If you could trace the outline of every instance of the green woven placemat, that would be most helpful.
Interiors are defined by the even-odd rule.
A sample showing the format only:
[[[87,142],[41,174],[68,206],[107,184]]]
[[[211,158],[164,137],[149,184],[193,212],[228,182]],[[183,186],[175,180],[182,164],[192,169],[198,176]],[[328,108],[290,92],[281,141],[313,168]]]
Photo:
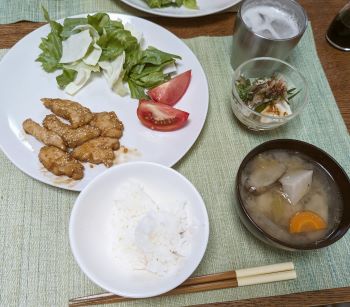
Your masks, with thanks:
[[[175,167],[195,185],[204,198],[210,219],[210,237],[206,254],[195,274],[205,274],[280,262],[291,261],[295,263],[298,275],[297,280],[178,296],[159,298],[123,303],[117,306],[174,306],[250,298],[337,287],[350,286],[350,274],[345,274],[350,268],[350,238],[349,234],[330,247],[317,251],[302,253],[283,252],[269,247],[257,240],[245,230],[239,220],[234,208],[236,204],[234,189],[236,171],[243,157],[254,147],[264,141],[277,138],[294,138],[310,142],[329,152],[350,174],[350,139],[317,56],[310,27],[289,60],[309,79],[310,91],[309,102],[305,111],[286,126],[269,133],[256,134],[243,129],[235,120],[230,108],[231,76],[230,61],[231,37],[201,37],[185,41],[197,56],[205,71],[209,82],[210,100],[208,116],[201,135],[190,151]],[[69,298],[104,292],[86,278],[73,259],[68,242],[68,224],[70,211],[78,194],[48,186],[32,179],[17,169],[4,155],[0,155],[0,306],[66,306]]]

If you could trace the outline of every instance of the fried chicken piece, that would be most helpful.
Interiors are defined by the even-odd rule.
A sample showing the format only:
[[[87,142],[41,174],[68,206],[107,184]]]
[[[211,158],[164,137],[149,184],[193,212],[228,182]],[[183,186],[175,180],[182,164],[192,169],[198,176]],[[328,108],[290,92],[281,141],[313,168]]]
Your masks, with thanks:
[[[63,139],[62,140],[61,136],[56,133],[45,128],[40,126],[40,125],[31,119],[27,119],[22,123],[23,128],[26,133],[31,135],[34,137],[38,140],[46,145],[51,145],[61,149],[61,150],[66,151],[66,146]]]
[[[92,112],[88,108],[84,107],[78,103],[73,101],[68,100],[58,99],[42,98],[41,100],[44,104],[46,108],[50,109],[53,113],[67,120],[72,124],[72,128],[77,128],[84,125],[88,124],[92,120],[93,116]]]
[[[73,158],[68,153],[61,150],[56,147],[52,146],[45,146],[40,149],[39,155],[39,159],[46,169],[58,176],[65,175],[75,180],[83,179],[84,172],[83,174],[84,166],[80,162]]]
[[[101,130],[101,136],[109,137],[114,138],[118,138],[118,139],[122,136],[124,128],[123,124],[118,118],[115,112],[101,112],[99,113],[94,113],[94,117],[90,123],[90,125],[97,128]]]
[[[48,129],[58,134],[66,143],[69,147],[74,148],[86,142],[87,141],[97,137],[100,135],[100,129],[87,125],[82,126],[74,130],[71,126],[60,121],[59,118],[52,114],[51,115],[47,115],[43,121],[43,126]]]
[[[118,149],[120,145],[119,140],[115,138],[103,137],[99,137],[91,140],[75,148],[72,153],[72,156],[76,159],[80,161],[93,163],[94,164],[98,164],[103,163],[108,167],[112,166],[115,158],[114,150]]]

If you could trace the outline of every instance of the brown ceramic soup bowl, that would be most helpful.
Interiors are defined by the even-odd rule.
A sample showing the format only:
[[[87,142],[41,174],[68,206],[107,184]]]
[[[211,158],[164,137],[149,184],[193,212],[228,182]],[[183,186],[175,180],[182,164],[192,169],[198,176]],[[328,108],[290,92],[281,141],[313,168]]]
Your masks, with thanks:
[[[239,168],[236,178],[236,193],[238,200],[237,206],[239,215],[242,222],[249,231],[256,237],[271,246],[290,251],[298,251],[319,249],[330,245],[337,241],[346,234],[350,227],[350,179],[344,170],[329,154],[315,146],[302,141],[290,139],[277,139],[263,143],[251,150],[243,160]],[[308,157],[328,172],[338,187],[340,194],[343,208],[340,219],[340,223],[333,229],[333,231],[324,238],[311,243],[301,245],[294,245],[275,238],[260,227],[257,224],[249,214],[245,206],[242,194],[243,185],[241,184],[242,172],[250,161],[259,154],[263,153],[271,150],[285,150],[298,152]]]

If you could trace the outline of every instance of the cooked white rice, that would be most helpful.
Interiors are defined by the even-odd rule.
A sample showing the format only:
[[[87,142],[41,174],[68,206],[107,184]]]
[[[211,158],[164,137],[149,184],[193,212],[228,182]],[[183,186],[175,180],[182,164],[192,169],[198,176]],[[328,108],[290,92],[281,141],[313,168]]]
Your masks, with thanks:
[[[187,201],[172,201],[165,203],[156,203],[144,189],[141,183],[133,180],[129,180],[119,186],[116,195],[115,204],[113,208],[112,222],[114,239],[113,244],[113,253],[120,264],[125,265],[125,263],[133,270],[144,270],[162,276],[166,275],[177,270],[185,258],[189,255],[191,251],[193,235],[197,227],[189,209],[189,205]]]

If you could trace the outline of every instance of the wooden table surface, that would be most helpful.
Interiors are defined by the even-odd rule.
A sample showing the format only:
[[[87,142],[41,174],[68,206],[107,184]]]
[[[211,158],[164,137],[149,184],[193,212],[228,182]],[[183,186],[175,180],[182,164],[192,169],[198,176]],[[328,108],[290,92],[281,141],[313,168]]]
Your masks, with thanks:
[[[313,28],[318,54],[324,69],[337,103],[347,127],[350,132],[350,52],[342,52],[330,46],[325,39],[325,34],[328,26],[337,13],[348,1],[346,0],[300,0],[301,5],[305,8]],[[197,18],[183,20],[159,17],[149,17],[148,19],[161,25],[182,38],[188,38],[198,36],[215,36],[232,35],[234,26],[235,14],[226,12],[219,14]],[[350,285],[348,287],[307,292],[278,296],[212,304],[209,306],[314,306],[346,302],[350,302]],[[0,25],[0,48],[11,48],[17,41],[30,32],[44,24],[23,21],[14,24]],[[344,274],[350,274],[350,267],[348,272],[344,272]]]

